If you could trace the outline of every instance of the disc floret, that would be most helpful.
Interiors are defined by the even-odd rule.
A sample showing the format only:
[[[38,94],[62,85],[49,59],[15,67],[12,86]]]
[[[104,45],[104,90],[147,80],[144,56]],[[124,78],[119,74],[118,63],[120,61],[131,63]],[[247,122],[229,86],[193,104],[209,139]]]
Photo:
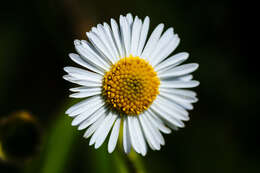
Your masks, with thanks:
[[[138,57],[129,56],[121,59],[111,67],[110,71],[106,72],[103,79],[103,94],[104,98],[108,104],[121,114],[133,115],[137,115],[149,108],[149,107],[155,99],[159,92],[159,86],[160,82],[158,77],[152,66],[145,60]]]

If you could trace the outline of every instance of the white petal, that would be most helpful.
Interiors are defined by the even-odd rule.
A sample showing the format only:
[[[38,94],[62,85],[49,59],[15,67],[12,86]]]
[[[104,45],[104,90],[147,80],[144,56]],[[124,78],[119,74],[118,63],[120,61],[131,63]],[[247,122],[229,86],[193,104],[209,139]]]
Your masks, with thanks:
[[[101,79],[97,78],[96,78],[86,75],[84,75],[76,73],[69,73],[69,75],[66,75],[72,77],[69,79],[74,80],[83,80],[95,83],[99,83],[100,84],[102,83],[102,79],[100,78]]]
[[[140,21],[136,15],[133,25],[132,33],[131,44],[131,49],[130,53],[135,57],[137,54],[137,50],[140,37],[140,33],[142,25],[141,19]]]
[[[109,111],[108,115],[106,115],[105,119],[103,121],[96,130],[92,136],[89,143],[90,146],[94,144],[100,136],[101,135],[102,135],[101,133],[107,129],[105,128],[108,128],[109,123],[110,125],[110,121],[112,118],[112,113],[110,112]]]
[[[166,58],[175,50],[178,45],[180,41],[180,40],[177,34],[175,34],[174,37],[162,51],[157,55],[158,57],[158,61],[157,61],[158,63],[157,64],[153,64],[156,65],[165,59]]]
[[[160,150],[160,143],[157,141],[155,139],[150,129],[150,127],[144,119],[144,117],[143,119],[144,114],[140,114],[138,117],[144,132],[145,137],[148,144],[151,148],[151,149],[156,150]]]
[[[127,116],[128,121],[127,121],[128,123],[129,131],[131,142],[131,144],[136,152],[139,153],[141,153],[141,149],[142,150],[138,140],[137,137],[137,135],[134,124],[132,120],[133,117],[131,116]]]
[[[109,57],[114,61],[112,62],[116,62],[116,57],[117,57],[116,53],[113,49],[112,44],[113,44],[112,39],[111,41],[108,34],[110,33],[107,33],[103,26],[100,24],[98,24],[97,27],[99,33],[98,37],[99,36],[103,43],[106,48],[106,49],[110,56]]]
[[[199,65],[196,63],[188,63],[190,64],[185,64],[171,69],[163,73],[159,74],[158,75],[159,78],[166,78],[179,76],[186,75],[190,73],[191,73],[197,69]]]
[[[161,81],[160,87],[163,88],[190,88],[197,87],[199,84],[199,82],[194,80],[190,81],[184,81],[174,80],[172,81]]]
[[[94,56],[81,44],[79,45],[75,45],[75,47],[76,51],[80,54],[82,58],[89,63],[94,65],[101,70],[104,71],[108,70],[107,66]]]
[[[193,75],[183,75],[185,76],[180,76],[176,78],[176,80],[189,81],[193,79]]]
[[[176,66],[180,64],[186,60],[188,59],[189,55],[187,52],[183,52],[176,54],[168,58],[160,63],[154,67],[155,71],[159,72],[158,73],[162,70],[168,67],[172,67],[171,68]]]
[[[68,113],[70,117],[71,116],[78,115],[78,114],[83,112],[85,111],[87,106],[90,104],[92,104],[96,102],[100,103],[103,100],[99,97],[101,96],[95,96],[87,98],[82,101],[78,103],[77,103],[69,108],[66,112],[67,115]]]
[[[84,134],[84,138],[87,138],[91,136],[98,128],[103,122],[107,116],[108,115],[102,114],[102,116],[98,118],[98,120],[93,123],[86,131]]]
[[[91,57],[99,60],[106,68],[110,68],[111,64],[110,60],[109,60],[101,54],[100,53],[93,45],[85,40],[81,40],[80,44],[81,42],[81,44],[86,50],[90,56]]]
[[[170,94],[174,94],[190,97],[195,97],[197,96],[196,92],[190,90],[180,89],[171,89],[163,88],[159,88],[160,93],[161,92],[165,92]]]
[[[103,143],[108,135],[109,132],[113,125],[115,121],[118,116],[118,115],[112,113],[112,116],[110,120],[102,127],[100,127],[101,130],[99,134],[97,140],[96,138],[95,147],[96,149],[100,147]]]
[[[116,44],[110,27],[107,23],[104,23],[104,28],[106,32],[106,34],[108,37],[110,42],[110,46],[111,46],[114,53],[115,57],[116,60],[120,60],[117,58],[120,57],[118,50],[116,46]]]
[[[150,116],[147,116],[152,123],[162,132],[166,134],[170,134],[171,133],[171,129],[170,129],[164,125],[163,121],[155,115],[152,111],[148,110],[147,109],[147,114]]]
[[[146,45],[143,52],[142,51],[141,57],[146,59],[149,60],[150,60],[150,55],[153,51],[160,37],[164,27],[164,24],[159,24],[154,30],[151,35],[147,43],[146,44]]]
[[[126,16],[127,21],[130,26],[132,25],[133,21],[133,17],[131,13],[128,13]]]
[[[162,92],[164,91],[160,92],[160,95],[164,97],[168,98],[172,100],[174,100],[177,102],[194,103],[198,101],[198,99],[194,96],[186,96],[178,94],[172,94],[168,92]]]
[[[102,76],[96,73],[95,73],[88,71],[78,68],[74,67],[65,67],[64,70],[65,71],[71,76],[78,79],[79,80],[87,80],[96,82],[101,83],[102,81]]]
[[[128,121],[127,117],[125,117],[123,123],[123,145],[125,153],[129,153],[131,149],[131,141],[129,132]]]
[[[102,85],[102,83],[100,82],[96,82],[88,80],[79,80],[76,78],[69,75],[64,75],[63,78],[64,79],[68,81],[76,84],[85,86],[90,87],[101,87]]]
[[[173,28],[170,28],[166,30],[159,40],[153,52],[149,55],[150,57],[150,62],[152,65],[153,66],[159,62],[160,61],[161,61],[159,56],[158,56],[160,53],[169,43],[174,37],[173,30]]]
[[[98,103],[94,104],[90,104],[86,107],[88,107],[88,109],[77,116],[76,116],[72,122],[72,126],[76,126],[83,122],[85,120],[95,112],[101,107],[105,104],[103,103]]]
[[[169,127],[174,130],[178,130],[178,127],[174,125],[171,123],[170,123],[164,119],[151,109],[148,109],[147,111],[151,117],[153,117],[158,121],[159,120],[164,124],[168,126],[166,127]]]
[[[124,49],[122,45],[123,45],[122,41],[120,37],[121,33],[120,34],[119,28],[117,22],[113,19],[111,19],[111,25],[113,33],[114,38],[116,43],[116,46],[119,52],[119,57],[125,57],[125,54]]]
[[[103,89],[100,87],[95,87],[97,88],[93,87],[89,87],[83,86],[85,87],[80,87],[70,88],[69,90],[73,92],[93,92],[100,91]]]
[[[121,119],[118,115],[118,117],[114,125],[109,139],[108,146],[108,152],[111,153],[113,152],[116,146],[119,134],[120,128]]]
[[[131,32],[129,23],[128,23],[126,18],[121,15],[119,21],[120,21],[121,35],[122,39],[124,43],[125,52],[126,52],[125,56],[128,57],[130,54],[131,37],[131,33],[129,32]]]
[[[143,133],[142,131],[137,117],[132,117],[133,125],[134,125],[137,136],[135,137],[137,137],[136,140],[138,140],[140,146],[141,152],[142,155],[145,156],[147,152],[147,148],[144,138]]]
[[[96,34],[93,32],[87,32],[87,34],[86,32],[87,36],[92,43],[102,56],[107,59],[110,63],[114,64],[114,62],[115,64],[114,59],[111,58],[112,56],[109,52],[105,45],[104,44],[97,35],[98,34]]]
[[[149,30],[150,19],[147,15],[147,17],[145,17],[142,27],[140,35],[140,39],[138,45],[137,53],[136,56],[141,56],[141,54],[142,54],[146,39],[147,39],[148,30]]]
[[[184,126],[183,122],[175,118],[170,115],[160,107],[161,106],[155,103],[157,102],[154,102],[150,107],[154,112],[155,113],[170,124],[171,124],[178,127],[184,127]]]
[[[104,71],[102,70],[99,69],[101,68],[95,67],[97,66],[87,62],[81,58],[78,54],[70,53],[69,55],[72,60],[78,64],[92,71],[102,75],[104,74]]]
[[[83,98],[92,96],[96,95],[100,95],[102,93],[101,90],[100,91],[88,92],[84,92],[74,93],[70,95],[69,96],[69,97],[74,98]]]
[[[165,141],[162,135],[155,125],[155,124],[152,123],[148,117],[150,116],[149,113],[145,112],[144,117],[145,121],[148,123],[153,134],[155,139],[162,145],[166,144],[165,143]]]
[[[102,106],[87,119],[79,125],[78,130],[81,130],[86,128],[90,125],[95,122],[102,116],[103,116],[103,115],[107,109],[105,106]]]
[[[175,104],[176,109],[178,107],[179,109],[183,109],[183,108],[188,110],[192,110],[193,108],[192,104],[191,103],[186,101],[185,103],[184,101],[179,99],[179,98],[176,99],[175,97],[167,96],[164,95],[164,96],[164,97],[173,103],[171,104]],[[163,96],[163,95],[161,95],[161,92],[160,95],[160,96]],[[197,99],[196,97],[195,99]]]
[[[189,113],[186,110],[178,105],[175,104],[177,103],[167,100],[169,99],[164,99],[163,97],[159,96],[158,95],[157,102],[159,106],[160,104],[160,108],[166,112],[171,116],[175,118],[175,119],[179,119],[180,120],[185,121],[189,120],[189,115],[188,117]]]

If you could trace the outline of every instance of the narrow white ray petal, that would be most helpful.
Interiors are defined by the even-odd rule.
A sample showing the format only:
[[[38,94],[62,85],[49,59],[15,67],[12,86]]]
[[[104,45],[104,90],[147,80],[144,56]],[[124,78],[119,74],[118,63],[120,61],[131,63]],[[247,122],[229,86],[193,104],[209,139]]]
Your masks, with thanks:
[[[161,94],[160,92],[160,96],[162,96],[171,101],[172,103],[173,104],[174,104],[177,109],[178,107],[178,109],[183,111],[183,109],[192,110],[193,108],[193,107],[191,103],[186,101],[186,102],[183,101],[178,98],[180,100],[175,99],[177,98],[171,97],[169,93],[165,93],[165,94],[169,94],[168,96],[166,95],[161,95]],[[197,99],[196,97],[195,99]]]
[[[121,119],[118,115],[118,117],[114,125],[109,139],[108,146],[108,152],[111,153],[113,152],[116,146],[118,139],[120,128]]]
[[[68,89],[73,92],[95,92],[100,91],[103,89],[100,87],[77,87],[73,88]]]
[[[101,70],[106,71],[108,69],[106,65],[103,64],[105,63],[103,63],[89,52],[82,44],[78,45],[75,45],[75,47],[76,51],[80,54],[82,58],[89,63],[94,65]]]
[[[131,13],[128,13],[126,16],[127,21],[130,26],[132,26],[133,22],[133,17]]]
[[[163,77],[160,79],[163,81],[167,81],[165,82],[170,81],[175,81],[173,80],[178,81],[187,81],[185,82],[190,81],[193,79],[193,75],[189,74],[185,75],[177,76]],[[164,73],[167,73],[165,72],[161,73],[160,74],[160,75]]]
[[[174,67],[180,64],[186,60],[188,59],[189,55],[187,52],[180,52],[182,53],[178,53],[168,58],[160,63],[154,67],[155,71],[159,72],[158,73],[165,68],[170,67],[168,66],[173,67]]]
[[[152,118],[153,116],[154,120],[155,118],[158,123],[158,121],[162,122],[163,126],[164,124],[168,127],[172,129],[169,130],[173,129],[174,130],[178,130],[178,127],[174,125],[171,123],[170,123],[164,119],[153,110],[152,109],[148,109],[147,111]]]
[[[81,40],[81,44],[86,50],[91,57],[99,60],[106,68],[110,68],[111,64],[111,61],[106,58],[106,57],[101,54],[100,53],[93,45],[85,40]]]
[[[190,88],[197,87],[199,84],[199,82],[194,80],[190,81],[182,81],[174,80],[172,81],[161,81],[160,87],[163,88]]]
[[[119,20],[120,22],[121,33],[122,39],[124,43],[125,53],[126,53],[125,55],[127,58],[130,54],[131,37],[131,33],[129,32],[131,32],[129,23],[128,23],[126,18],[121,15]]]
[[[129,132],[128,121],[127,117],[124,117],[123,124],[123,146],[125,153],[129,153],[131,150],[131,141]]]
[[[187,111],[181,107],[175,104],[175,103],[165,99],[162,99],[164,98],[160,96],[157,100],[158,106],[159,104],[162,110],[163,110],[172,117],[179,120],[185,121],[189,120],[189,115]]]
[[[104,70],[100,70],[100,68],[98,68],[94,65],[87,62],[81,58],[78,54],[70,53],[69,56],[74,62],[92,71],[102,75],[104,74]]]
[[[171,39],[171,40],[167,45],[157,56],[158,60],[156,64],[153,65],[157,66],[156,65],[161,62],[166,58],[176,49],[180,42],[180,39],[177,34],[175,34],[173,39]]]
[[[121,45],[123,45],[122,41],[120,37],[121,33],[120,34],[119,28],[117,22],[113,19],[111,19],[111,25],[113,34],[116,44],[116,46],[119,52],[119,58],[122,57],[126,56],[125,55],[124,50],[124,46]]]
[[[88,75],[90,74],[85,75],[77,73],[69,73],[69,77],[70,76],[76,80],[84,80],[93,82],[98,83],[102,83],[102,78],[98,77],[96,78],[93,76]]]
[[[79,80],[76,78],[69,75],[64,75],[63,78],[64,79],[71,82],[76,84],[85,86],[90,87],[101,87],[102,85],[102,83],[98,82],[91,81],[87,80]]]
[[[101,106],[97,111],[92,114],[89,118],[84,121],[78,126],[78,130],[81,130],[86,128],[90,125],[95,122],[104,114],[107,109],[105,106]]]
[[[69,108],[65,113],[68,114],[72,114],[74,112],[79,110],[80,109],[84,109],[84,107],[90,103],[95,102],[99,100],[101,100],[100,96],[92,96],[94,97],[87,98],[82,101],[79,102]]]
[[[87,107],[89,108],[85,111],[81,113],[73,119],[72,124],[72,126],[76,126],[83,122],[85,120],[92,114],[98,110],[98,109],[104,105],[104,103],[99,103],[95,104],[91,104],[91,105]]]
[[[74,45],[80,45],[81,44],[80,41],[81,40],[75,39],[74,41]]]
[[[145,156],[147,152],[147,148],[144,138],[143,133],[142,131],[137,117],[132,117],[133,124],[137,135],[137,139],[139,142],[140,147],[141,151],[141,153],[144,157]]]
[[[166,30],[161,37],[157,43],[155,48],[151,54],[149,55],[150,59],[150,62],[152,65],[153,66],[159,62],[157,61],[161,61],[160,60],[158,56],[162,51],[169,43],[174,37],[173,28],[170,28]]]
[[[193,72],[197,69],[199,65],[196,63],[188,63],[190,64],[186,64],[173,68],[172,69],[165,72],[161,74],[158,74],[158,77],[161,78],[166,78],[180,76],[188,74]]]
[[[149,114],[146,112],[144,115],[144,117],[145,121],[149,124],[150,128],[152,131],[155,138],[160,144],[161,145],[165,145],[165,141],[162,135],[158,129],[155,125],[155,124],[152,123],[148,117],[149,117]]]
[[[81,68],[67,66],[67,67],[64,68],[64,72],[65,71],[70,74],[70,73],[75,74],[83,75],[89,77],[89,78],[93,78],[98,80],[102,80],[103,75],[98,74],[96,73],[81,69]]]
[[[131,44],[131,49],[130,53],[135,57],[137,54],[137,50],[140,37],[140,33],[142,25],[141,19],[140,21],[139,19],[136,15],[133,25],[132,33]]]
[[[100,136],[103,131],[107,128],[110,123],[109,123],[112,118],[112,114],[110,111],[103,121],[96,130],[90,139],[89,144],[90,146],[93,145]]]
[[[141,55],[143,51],[144,46],[146,41],[149,28],[150,23],[150,19],[147,15],[147,17],[145,17],[141,30],[140,37],[138,45],[137,53],[136,56],[141,56]]]
[[[169,100],[173,107],[172,109],[178,110],[177,111],[182,113],[183,114],[188,116],[188,114],[189,114],[187,110],[175,103],[178,103],[172,99],[168,99],[164,97],[163,97],[160,95],[158,95],[159,99],[165,101],[163,102],[167,103],[168,106],[169,102]]]
[[[185,75],[183,76],[177,77],[177,80],[188,81],[192,80],[193,79],[193,75]]]
[[[163,88],[159,88],[160,93],[161,92],[165,92],[170,94],[174,94],[190,97],[195,97],[197,96],[196,92],[190,90],[182,89],[171,89]]]
[[[104,28],[106,32],[106,34],[108,37],[110,43],[110,47],[111,46],[115,56],[115,60],[119,60],[118,57],[120,57],[118,50],[116,46],[116,43],[113,36],[110,26],[106,23],[104,23]]]
[[[166,134],[170,134],[171,133],[171,129],[170,129],[164,125],[163,121],[155,115],[152,111],[148,110],[147,111],[147,115],[150,115],[148,116],[147,116],[152,123],[162,132]]]
[[[114,50],[113,52],[112,44],[113,44],[109,39],[109,37],[106,32],[104,28],[100,23],[99,25],[98,23],[97,28],[99,32],[99,35],[98,35],[103,43],[107,51],[110,56],[108,57],[110,58],[114,61],[112,62],[116,62],[116,56],[117,56],[115,52]]]
[[[62,78],[70,82],[75,83],[77,82],[74,82],[78,80],[76,78],[69,75],[65,75],[63,76],[62,77]]]
[[[97,74],[98,73],[95,73],[88,71],[78,68],[72,67],[66,67],[65,66],[64,71],[68,72],[68,74],[76,80],[85,80],[94,82],[98,83],[102,83],[102,78],[103,78],[102,76]]]
[[[174,118],[161,108],[160,105],[158,105],[155,101],[150,107],[156,114],[169,123],[175,126],[180,127],[184,127],[184,123],[181,121],[175,118]]]
[[[104,142],[115,121],[118,116],[119,115],[117,115],[113,113],[112,112],[112,116],[108,123],[103,127],[102,127],[97,139],[96,138],[95,147],[96,149],[100,147]]]
[[[178,94],[173,94],[165,92],[161,91],[163,92],[160,92],[160,95],[167,98],[174,100],[177,102],[193,103],[197,102],[199,100],[194,96],[186,96]]]
[[[102,98],[99,95],[95,96],[89,97],[78,103],[77,103],[71,107],[66,111],[66,115],[67,114],[71,117],[73,117],[85,111],[91,106],[97,104],[99,104],[103,102]]]
[[[160,37],[164,27],[164,24],[159,24],[154,30],[151,35],[147,42],[143,52],[142,51],[141,57],[146,59],[149,60],[150,60],[150,55],[153,51]]]
[[[99,35],[99,31],[98,31],[97,27],[93,27],[92,26],[91,31],[97,35]]]
[[[143,129],[146,140],[151,149],[156,150],[160,150],[160,143],[156,141],[151,131],[149,126],[148,126],[146,121],[145,123],[144,117],[143,119],[144,114],[140,114],[138,117],[141,124],[142,128]]]
[[[128,123],[129,131],[131,142],[131,144],[133,148],[137,153],[141,153],[141,149],[142,150],[138,140],[137,137],[137,135],[134,124],[132,120],[133,117],[131,116],[127,116],[128,121],[127,121]]]
[[[193,110],[193,108],[194,108],[192,104],[190,103],[179,102],[178,104],[184,108],[185,109],[189,110]]]
[[[99,91],[96,91],[92,92],[84,92],[74,93],[68,96],[71,98],[83,98],[92,96],[97,95],[99,95],[103,92]]]
[[[98,118],[98,120],[93,123],[86,131],[87,132],[85,132],[83,137],[86,138],[90,137],[98,128],[103,122],[105,119],[107,115],[103,114]]]
[[[99,52],[102,55],[109,61],[113,64],[114,62],[115,61],[111,58],[112,56],[108,51],[105,45],[104,44],[97,35],[98,34],[96,34],[92,32],[87,32],[86,34],[89,39],[94,46]]]

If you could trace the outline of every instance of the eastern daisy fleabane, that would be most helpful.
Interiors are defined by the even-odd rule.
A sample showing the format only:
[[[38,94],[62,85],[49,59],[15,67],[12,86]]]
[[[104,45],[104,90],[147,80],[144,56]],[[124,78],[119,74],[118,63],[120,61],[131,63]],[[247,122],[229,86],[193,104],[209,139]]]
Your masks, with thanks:
[[[190,74],[198,68],[198,64],[192,63],[181,65],[180,64],[188,59],[189,54],[185,52],[178,53],[174,55],[170,55],[176,48],[180,41],[178,35],[174,33],[173,27],[163,32],[164,24],[159,24],[152,32],[148,39],[148,33],[150,21],[149,17],[145,17],[144,21],[129,13],[125,16],[120,15],[119,24],[112,18],[110,25],[106,23],[99,24],[86,33],[89,41],[83,40],[74,40],[76,50],[78,54],[71,53],[69,55],[72,60],[87,69],[72,67],[65,67],[64,69],[68,74],[62,77],[71,82],[82,86],[69,89],[74,93],[69,96],[73,98],[83,98],[85,99],[69,108],[65,113],[74,118],[72,122],[72,126],[78,126],[79,130],[86,129],[84,136],[86,138],[91,137],[89,144],[98,148],[103,144],[110,131],[110,136],[108,142],[108,152],[111,153],[115,148],[120,135],[123,139],[123,146],[125,153],[129,153],[132,147],[136,152],[146,156],[148,146],[153,150],[160,150],[161,146],[165,144],[164,138],[161,133],[170,134],[172,129],[176,129],[184,127],[183,121],[189,120],[188,110],[193,110],[192,103],[197,102],[196,93],[188,89],[199,85],[198,81],[192,80],[193,76]]]

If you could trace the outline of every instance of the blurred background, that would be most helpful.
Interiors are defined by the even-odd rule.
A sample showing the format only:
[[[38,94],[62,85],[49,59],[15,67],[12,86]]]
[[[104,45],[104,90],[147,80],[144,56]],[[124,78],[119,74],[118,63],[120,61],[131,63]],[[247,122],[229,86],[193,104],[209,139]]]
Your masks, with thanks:
[[[0,141],[0,173],[59,173],[82,172],[134,172],[211,173],[249,172],[256,173],[260,172],[259,125],[259,110],[257,104],[259,97],[259,80],[257,58],[253,44],[250,39],[254,38],[253,30],[254,25],[249,23],[252,19],[245,9],[246,5],[234,0],[167,0],[163,1],[153,0],[132,0],[122,1],[118,0],[102,1],[78,0],[31,0],[21,1],[1,1],[0,14]],[[107,153],[107,142],[98,150],[88,146],[88,140],[82,138],[83,133],[70,126],[71,120],[63,113],[67,108],[78,100],[68,99],[69,89],[72,85],[62,79],[64,66],[75,65],[68,57],[68,53],[74,52],[73,39],[86,39],[85,33],[93,26],[104,21],[108,22],[112,17],[118,19],[120,14],[125,14],[129,12],[142,18],[148,15],[151,19],[151,28],[162,22],[168,27],[173,26],[181,39],[181,43],[175,52],[188,51],[191,55],[188,62],[198,62],[201,68],[193,74],[202,84],[196,89],[199,97],[199,102],[195,104],[195,109],[190,112],[191,120],[186,123],[186,128],[165,136],[166,144],[159,152],[149,151],[146,157],[137,156],[133,154],[130,159],[116,151],[111,155]],[[133,162],[133,166],[127,166]]]

